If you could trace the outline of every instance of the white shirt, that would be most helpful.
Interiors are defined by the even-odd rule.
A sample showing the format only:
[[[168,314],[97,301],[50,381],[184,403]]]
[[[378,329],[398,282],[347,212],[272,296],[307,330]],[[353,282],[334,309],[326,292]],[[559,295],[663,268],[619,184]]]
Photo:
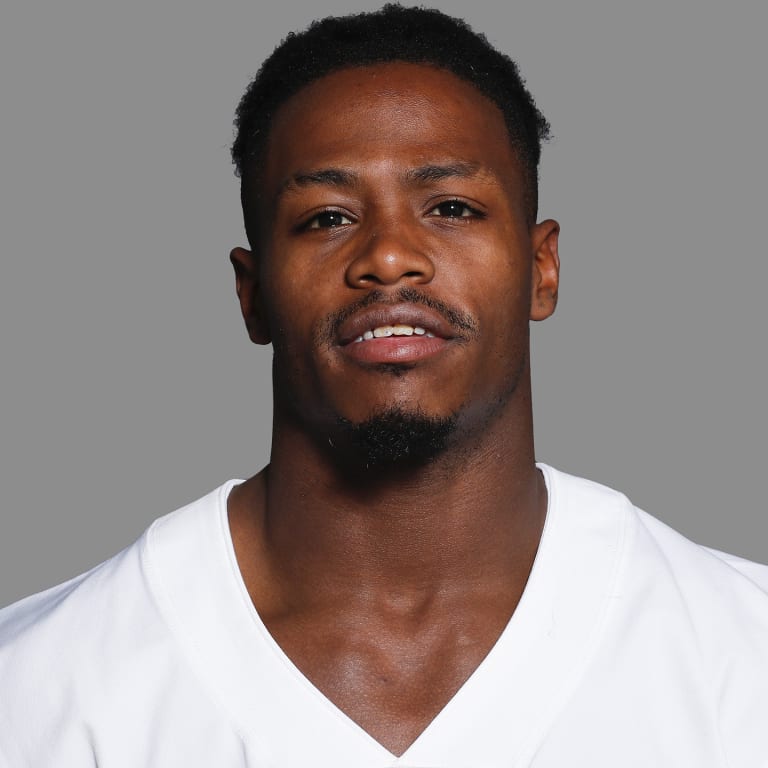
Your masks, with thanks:
[[[213,768],[392,768],[523,768],[660,768],[768,768],[768,568],[699,547],[640,510],[612,490],[541,465],[550,492],[547,520],[533,569],[518,608],[492,650],[460,690],[402,756],[397,758],[353,722],[303,676],[270,636],[251,604],[237,566],[228,526],[226,502],[233,480],[200,500],[155,522],[137,543],[89,573],[0,611],[0,767],[5,768]]]

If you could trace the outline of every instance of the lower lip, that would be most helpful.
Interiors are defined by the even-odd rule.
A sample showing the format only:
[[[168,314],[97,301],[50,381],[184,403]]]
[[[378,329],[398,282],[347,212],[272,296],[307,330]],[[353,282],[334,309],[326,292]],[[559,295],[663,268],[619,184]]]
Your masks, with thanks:
[[[392,336],[358,342],[351,342],[341,348],[344,354],[359,362],[372,363],[407,363],[416,362],[435,355],[445,349],[448,344],[448,340],[438,337],[416,336]]]

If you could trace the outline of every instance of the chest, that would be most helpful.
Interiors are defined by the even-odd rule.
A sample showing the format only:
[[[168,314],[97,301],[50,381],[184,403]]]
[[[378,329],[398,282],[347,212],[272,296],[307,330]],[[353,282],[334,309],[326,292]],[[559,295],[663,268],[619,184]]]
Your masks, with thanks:
[[[494,601],[474,611],[460,609],[429,619],[422,616],[398,617],[335,613],[328,616],[293,617],[268,623],[270,634],[291,662],[322,695],[378,742],[395,755],[402,754],[450,702],[481,665],[502,633],[515,607],[507,601]]]

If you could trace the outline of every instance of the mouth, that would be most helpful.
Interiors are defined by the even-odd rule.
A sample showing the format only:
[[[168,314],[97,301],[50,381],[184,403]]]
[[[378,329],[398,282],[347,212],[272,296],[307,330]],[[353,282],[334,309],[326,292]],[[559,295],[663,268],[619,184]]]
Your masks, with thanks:
[[[466,339],[439,313],[427,307],[406,303],[392,305],[370,307],[347,318],[338,329],[337,344],[342,353],[358,362],[374,364],[414,363],[437,354],[449,347],[452,343]]]

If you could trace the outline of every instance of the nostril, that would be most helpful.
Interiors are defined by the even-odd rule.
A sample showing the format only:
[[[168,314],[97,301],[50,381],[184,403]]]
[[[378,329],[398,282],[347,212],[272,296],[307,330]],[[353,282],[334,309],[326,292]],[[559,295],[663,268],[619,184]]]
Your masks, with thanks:
[[[434,276],[434,266],[429,257],[418,247],[419,243],[408,243],[393,237],[384,237],[379,233],[373,233],[367,241],[361,244],[359,249],[353,256],[346,270],[346,280],[349,285],[367,288],[374,286],[395,284],[399,281],[428,282]]]

